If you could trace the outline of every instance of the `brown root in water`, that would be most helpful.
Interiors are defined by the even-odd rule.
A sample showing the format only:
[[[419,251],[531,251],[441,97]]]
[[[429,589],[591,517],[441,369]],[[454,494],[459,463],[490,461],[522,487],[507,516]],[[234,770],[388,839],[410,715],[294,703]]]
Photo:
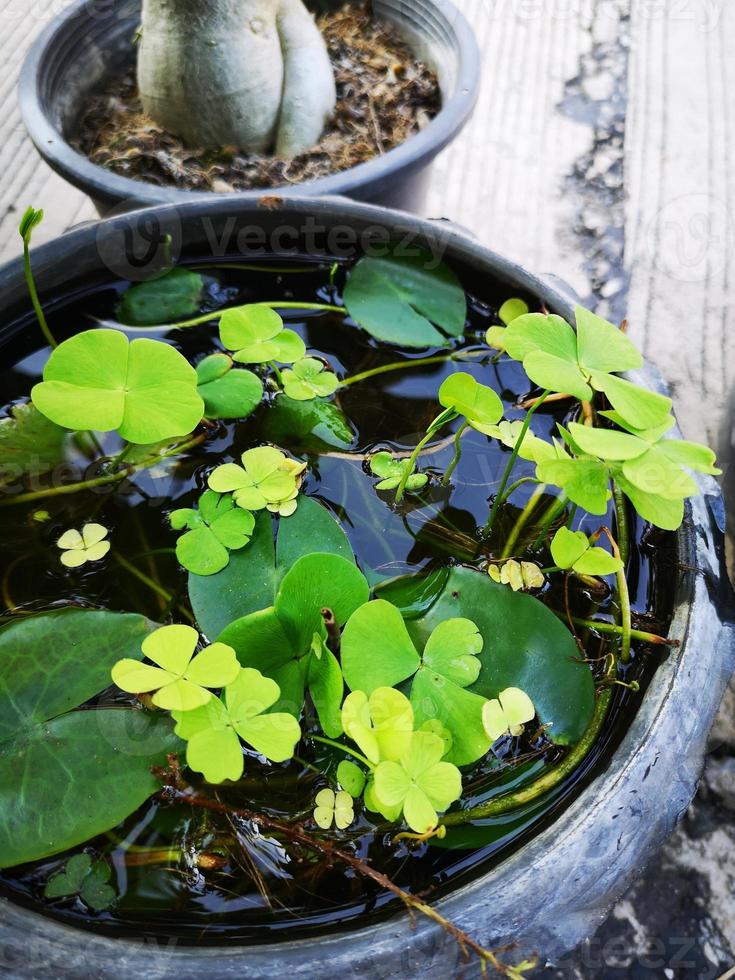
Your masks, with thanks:
[[[391,25],[372,18],[368,7],[346,6],[317,18],[328,47],[336,78],[338,97],[336,113],[316,147],[291,159],[241,154],[232,146],[215,151],[185,146],[181,140],[160,128],[142,110],[132,70],[108,80],[105,89],[93,95],[83,112],[73,145],[97,164],[126,177],[160,185],[196,190],[225,192],[312,181],[348,169],[396,147],[420,131],[440,110],[441,98],[436,74],[416,58]]]

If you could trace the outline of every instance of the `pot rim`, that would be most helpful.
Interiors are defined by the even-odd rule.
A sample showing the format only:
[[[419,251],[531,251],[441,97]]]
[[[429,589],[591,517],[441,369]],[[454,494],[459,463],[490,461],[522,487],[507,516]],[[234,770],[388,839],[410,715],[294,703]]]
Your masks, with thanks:
[[[682,644],[661,660],[635,717],[609,763],[547,827],[494,868],[461,885],[432,904],[442,914],[489,946],[518,941],[512,960],[537,951],[554,958],[589,936],[665,839],[690,803],[701,771],[707,734],[735,662],[732,596],[724,569],[722,552],[723,502],[713,478],[700,478],[701,496],[692,500],[677,538],[678,560],[689,567],[680,575],[670,636]],[[148,943],[93,935],[5,900],[0,901],[0,959],[11,950],[9,978],[24,978],[28,942],[36,943],[49,970],[33,976],[86,977],[92,964],[97,975],[124,978],[162,976],[170,969],[186,980],[199,976],[202,969],[216,969],[218,977],[249,975],[276,980],[286,970],[295,977],[311,978],[323,970],[342,971],[346,976],[407,977],[429,967],[438,976],[453,976],[459,965],[457,946],[438,925],[398,914],[374,924],[343,928],[330,935],[249,946],[159,948]],[[73,231],[33,252],[42,300],[53,270],[63,284],[60,258],[78,265],[83,254],[99,256],[99,242],[153,216],[195,223],[205,217],[225,219],[235,212],[245,220],[299,224],[310,217],[363,230],[383,226],[396,236],[408,228],[417,232],[417,243],[443,247],[451,264],[487,268],[491,274],[539,297],[550,309],[569,319],[574,301],[555,284],[490,251],[454,226],[343,199],[287,199],[276,212],[260,210],[250,198],[226,199],[211,205],[204,202],[136,211]],[[21,259],[0,267],[0,293],[12,311],[25,293]],[[662,381],[648,366],[633,379],[661,391]],[[501,896],[495,909],[492,897]]]
[[[46,162],[69,182],[95,199],[130,201],[137,207],[167,203],[212,202],[224,197],[256,200],[271,194],[290,197],[363,193],[370,196],[425,167],[439,152],[453,140],[471,116],[479,96],[481,57],[475,34],[463,14],[448,0],[421,0],[440,21],[457,54],[457,76],[452,94],[443,100],[440,111],[423,130],[384,154],[340,172],[305,183],[279,185],[226,194],[175,188],[127,178],[96,164],[73,147],[51,117],[39,94],[49,63],[53,63],[54,53],[73,24],[80,22],[92,0],[75,0],[48,24],[32,46],[22,66],[18,88],[18,99],[22,120],[37,150]],[[376,8],[384,1],[388,8],[395,5],[394,0],[375,0]],[[398,7],[411,7],[412,0],[398,0]]]

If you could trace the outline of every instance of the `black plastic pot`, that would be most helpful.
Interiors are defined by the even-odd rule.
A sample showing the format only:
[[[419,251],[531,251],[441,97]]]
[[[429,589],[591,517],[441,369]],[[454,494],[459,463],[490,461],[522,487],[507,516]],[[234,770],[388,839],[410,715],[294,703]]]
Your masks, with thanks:
[[[692,800],[702,767],[707,735],[735,662],[732,594],[723,565],[723,504],[717,485],[709,478],[701,480],[702,495],[690,502],[685,522],[676,536],[676,559],[680,567],[670,637],[681,644],[665,653],[633,721],[608,765],[555,821],[495,869],[478,875],[435,903],[438,910],[487,946],[518,942],[513,958],[535,951],[552,960],[593,933],[615,901],[654,856]],[[432,250],[455,267],[468,289],[481,294],[488,279],[506,284],[509,293],[528,292],[562,315],[571,316],[570,298],[555,285],[492,253],[451,226],[339,199],[299,199],[285,202],[278,210],[263,210],[247,199],[134,212],[69,234],[35,251],[34,265],[43,302],[52,306],[75,293],[135,269],[138,277],[160,266],[166,234],[173,237],[176,259],[245,254],[250,262],[268,252],[286,258],[301,254],[348,257],[391,240]],[[328,976],[371,978],[454,977],[461,973],[458,948],[442,929],[421,917],[413,926],[406,914],[325,937],[246,947],[189,948],[93,936],[3,901],[0,905],[0,965],[8,980],[64,977],[83,980],[91,976],[121,980],[173,976],[186,980],[204,977],[310,978]],[[5,338],[36,328],[24,284],[20,261],[0,269],[0,308]],[[636,379],[658,389],[660,381],[649,368]],[[461,976],[475,976],[479,971],[472,965]]]
[[[125,178],[94,164],[69,144],[89,92],[97,88],[101,80],[133,62],[135,55],[132,41],[140,21],[141,0],[76,0],[50,24],[31,48],[20,77],[19,100],[23,121],[39,153],[54,170],[92,198],[100,214],[152,205],[216,200],[224,195],[164,187]],[[272,193],[285,196],[336,194],[419,212],[427,189],[428,165],[439,152],[456,137],[472,113],[479,91],[480,59],[474,34],[464,18],[448,0],[373,0],[376,15],[396,24],[418,55],[434,67],[439,77],[444,105],[435,119],[419,134],[381,156],[348,170],[310,183],[237,194],[241,198],[255,200]]]

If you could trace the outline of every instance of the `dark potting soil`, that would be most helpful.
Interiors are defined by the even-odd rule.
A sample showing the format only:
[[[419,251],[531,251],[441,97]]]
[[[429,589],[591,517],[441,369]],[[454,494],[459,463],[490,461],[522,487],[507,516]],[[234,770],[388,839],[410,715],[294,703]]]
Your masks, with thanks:
[[[307,182],[352,168],[403,143],[430,122],[442,106],[437,76],[415,57],[392,26],[373,18],[367,9],[346,6],[340,10],[322,14],[317,20],[327,43],[336,78],[338,98],[336,112],[318,144],[309,151],[291,159],[241,154],[233,146],[214,150],[185,146],[179,139],[156,125],[142,110],[132,67],[121,77],[108,78],[104,90],[93,95],[81,114],[78,133],[71,143],[93,162],[122,176],[158,185],[193,190],[224,192]]]
[[[205,444],[174,461],[138,473],[116,492],[91,492],[45,498],[40,521],[37,502],[0,509],[1,624],[25,614],[71,604],[140,612],[157,621],[168,616],[159,594],[130,572],[131,565],[181,603],[187,603],[187,576],[176,560],[167,516],[173,508],[193,506],[212,467],[267,439],[310,461],[303,493],[317,499],[341,520],[362,571],[373,576],[438,571],[458,562],[481,568],[500,545],[531,491],[521,487],[488,542],[480,543],[476,529],[488,518],[488,499],[509,457],[500,444],[470,429],[451,488],[434,479],[426,490],[395,507],[389,495],[377,493],[364,458],[379,448],[408,454],[436,413],[438,387],[457,366],[449,361],[376,376],[342,390],[335,400],[353,434],[351,443],[335,448],[329,432],[272,432],[273,394],[246,421],[219,424]],[[154,796],[119,826],[69,852],[0,872],[0,894],[64,921],[113,934],[164,937],[195,943],[272,941],[280,936],[314,935],[403,908],[400,901],[374,883],[256,829],[244,819],[165,802]],[[358,806],[356,821],[339,839],[402,887],[430,901],[499,861],[552,822],[604,766],[626,730],[662,654],[636,644],[628,677],[640,680],[641,693],[617,686],[604,730],[584,764],[552,792],[521,809],[452,830],[446,840],[414,847],[392,844],[392,829],[379,826]],[[332,285],[329,265],[302,261],[289,272],[271,267],[200,266],[207,282],[202,309],[278,299],[340,304],[341,271]],[[306,737],[300,759],[272,766],[248,752],[244,778],[216,789],[227,805],[280,814],[284,820],[304,819],[323,780],[304,761],[324,768],[328,751]],[[631,514],[628,573],[635,623],[664,632],[670,619],[678,574],[675,536],[647,528]],[[416,355],[380,344],[348,323],[341,314],[294,309],[284,316],[314,354],[324,357],[344,377]],[[466,774],[463,800],[475,804],[526,784],[560,760],[565,751],[530,730],[518,739],[509,738]],[[45,900],[44,884],[75,853],[86,850],[109,861],[118,898],[110,910],[94,913],[77,898]],[[35,326],[29,319],[20,335],[8,330],[0,340],[0,385],[9,408],[23,400],[40,376],[48,351],[40,348]],[[110,282],[80,298],[60,299],[48,312],[51,329],[59,339],[94,325],[95,319],[112,320],[124,282]],[[71,574],[60,565],[56,541],[66,528],[80,526],[91,515],[111,531],[113,550],[106,562]],[[462,366],[502,396],[509,419],[521,416],[514,402],[530,388],[522,367],[504,357],[494,364],[489,351]],[[467,336],[453,346],[479,349],[508,289],[486,279],[481,298],[470,297]],[[128,335],[164,338],[194,362],[219,348],[216,325],[209,323],[182,330],[130,329]],[[550,581],[538,598],[561,615],[586,615],[591,597],[576,586],[566,598],[561,581]],[[453,456],[452,440],[443,432],[428,449],[421,470],[441,476]],[[543,406],[532,420],[537,434],[550,439],[557,423],[568,421],[568,406],[558,402]],[[585,632],[579,637],[593,674],[599,678],[610,641]],[[615,600],[608,592],[594,598],[598,615],[615,615]],[[59,474],[64,483],[81,478],[88,464],[80,452],[77,471]],[[126,697],[110,687],[95,702],[119,705]],[[116,436],[103,436],[105,452],[116,452]],[[594,521],[615,527],[614,511]]]

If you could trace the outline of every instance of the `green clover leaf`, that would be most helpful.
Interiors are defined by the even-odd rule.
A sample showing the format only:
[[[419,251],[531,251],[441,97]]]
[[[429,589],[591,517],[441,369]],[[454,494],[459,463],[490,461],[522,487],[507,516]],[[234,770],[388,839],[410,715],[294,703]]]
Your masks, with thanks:
[[[61,550],[60,561],[66,568],[78,568],[89,562],[99,561],[110,551],[111,543],[106,539],[109,532],[104,526],[94,523],[87,523],[82,527],[81,532],[75,529],[69,529],[58,539],[57,545]]]
[[[560,458],[543,460],[536,465],[536,476],[540,482],[554,485],[564,490],[570,500],[591,514],[601,516],[606,514],[611,492],[609,487],[610,477],[610,468],[604,463],[596,459],[588,457],[575,458],[560,452]]]
[[[342,636],[341,655],[344,678],[351,691],[371,695],[376,689],[396,686],[412,677],[410,700],[418,726],[429,720],[438,720],[450,731],[453,742],[449,757],[460,766],[474,762],[487,752],[489,744],[483,732],[481,721],[483,698],[466,690],[479,676],[481,667],[478,655],[482,649],[482,639],[472,621],[460,618],[450,619],[438,625],[426,641],[423,658],[419,656],[399,610],[386,600],[378,599],[362,605],[348,620]]]
[[[482,717],[483,725],[488,736],[493,743],[505,735],[519,736],[523,731],[524,725],[534,719],[536,712],[532,701],[525,692],[517,688],[508,688],[499,693],[498,697],[487,701],[483,708]]]
[[[72,855],[66,863],[63,869],[49,878],[44,889],[44,897],[48,899],[64,898],[78,895],[87,906],[96,912],[107,909],[117,899],[117,893],[109,884],[112,872],[108,863],[103,860],[94,861],[88,853]]]
[[[263,394],[263,383],[257,375],[245,369],[233,369],[233,360],[225,353],[215,353],[204,358],[196,367],[199,394],[203,400],[205,408],[205,417],[209,419],[243,419],[249,416],[261,402]]]
[[[258,304],[251,304],[225,311],[220,320],[220,338],[224,347],[228,350],[234,351],[233,359],[239,363],[252,364],[262,364],[274,361],[285,363],[292,363],[304,357],[306,348],[300,337],[293,331],[285,329],[282,318],[270,307]]]
[[[449,376],[442,384],[439,390],[439,402],[445,409],[449,409],[466,418],[471,426],[481,432],[485,432],[485,427],[497,425],[503,414],[503,404],[496,392],[491,388],[477,382],[472,375],[464,372],[458,372]]]
[[[337,768],[337,779],[339,784],[352,798],[356,799],[360,797],[366,785],[366,780],[365,773],[354,763],[346,759],[340,762]]]
[[[558,459],[560,454],[555,446],[536,436],[529,428],[518,451],[519,457],[524,460],[538,463],[548,459]],[[479,431],[486,435],[496,439],[507,448],[513,450],[516,446],[524,424],[521,420],[510,421],[504,420],[495,425],[483,426]]]
[[[145,657],[157,666],[152,666],[130,659],[119,660],[112,669],[112,681],[123,690],[133,694],[155,692],[151,700],[156,706],[169,711],[190,711],[204,705],[213,698],[210,688],[223,688],[239,675],[240,667],[233,649],[222,643],[215,643],[193,656],[200,637],[196,630],[186,625],[171,625],[162,627],[150,634],[143,642],[141,648]]]
[[[556,533],[551,543],[551,554],[556,565],[562,569],[570,569],[582,575],[603,576],[610,575],[622,570],[623,564],[621,560],[616,558],[603,548],[597,546],[593,546],[586,534],[581,531],[574,532],[563,526]]]
[[[378,804],[389,808],[400,807],[406,822],[413,831],[420,834],[428,833],[438,825],[438,813],[443,812],[460,797],[462,789],[461,774],[457,767],[442,760],[444,753],[444,743],[441,738],[429,732],[419,731],[412,734],[407,748],[398,762],[384,761],[377,766],[374,777],[374,797]]]
[[[334,654],[326,644],[325,609],[339,629],[356,609],[367,601],[369,594],[368,582],[353,562],[336,555],[314,553],[298,558],[281,581],[272,606],[236,620],[220,634],[219,640],[235,648],[242,666],[257,668],[277,682],[280,688],[283,708],[298,716],[303,706],[305,689],[309,689],[323,729],[332,739],[343,733],[340,711],[344,688],[341,668]]]
[[[503,303],[498,312],[499,318],[506,326],[519,317],[529,313],[529,308],[527,304],[523,299],[517,298],[510,298]]]
[[[375,688],[369,697],[362,691],[354,691],[347,696],[342,707],[342,724],[345,732],[358,746],[371,763],[376,764],[382,760],[397,760],[405,751],[414,728],[414,713],[410,702],[401,692],[389,687]]]
[[[50,470],[64,459],[65,443],[68,433],[43,415],[31,404],[19,404],[11,407],[10,416],[0,419],[0,485],[16,480],[21,474],[40,475]]]
[[[376,490],[383,491],[395,490],[399,485],[406,470],[411,468],[411,463],[409,459],[396,461],[388,451],[380,451],[370,458],[370,467],[373,474],[381,478],[380,482],[375,486]],[[405,488],[407,492],[416,492],[424,488],[428,482],[428,475],[420,473],[411,473],[406,481]]]
[[[351,795],[344,791],[335,792],[329,788],[325,788],[316,795],[313,815],[316,823],[322,830],[328,830],[334,825],[339,830],[343,830],[350,826],[354,819],[353,801]]]
[[[172,323],[194,314],[199,308],[205,281],[199,273],[180,267],[174,267],[158,278],[138,283],[128,288],[123,294],[118,310],[118,316],[121,323],[129,325],[142,326]]]
[[[180,509],[172,512],[169,519],[173,530],[189,530],[177,540],[176,551],[178,562],[192,573],[205,576],[216,574],[229,564],[231,551],[238,550],[246,546],[250,540],[255,526],[255,519],[249,511],[236,507],[231,497],[208,490],[200,497],[198,509]]]
[[[339,386],[339,381],[336,375],[331,371],[317,358],[307,357],[299,359],[295,362],[292,369],[285,369],[282,374],[285,395],[296,401],[307,401],[320,397],[325,397],[334,393]]]
[[[42,414],[63,427],[74,430],[117,431],[123,439],[136,444],[150,444],[169,438],[189,434],[203,417],[204,404],[197,392],[195,371],[177,350],[165,343],[148,339],[138,339],[131,342],[118,330],[101,329],[81,332],[59,345],[51,354],[44,368],[43,380],[32,389],[32,402]]]
[[[275,447],[263,446],[246,451],[241,458],[242,465],[231,463],[217,467],[209,476],[209,488],[219,493],[232,493],[236,505],[250,511],[267,509],[288,516],[284,511],[295,512],[301,474],[306,470],[306,464],[296,463]]]
[[[301,736],[300,726],[292,714],[268,711],[281,697],[279,685],[255,669],[240,669],[235,679],[226,685],[223,700],[214,696],[205,704],[191,711],[175,711],[176,734],[187,742],[187,764],[193,770],[202,773],[207,781],[214,784],[229,780],[237,780],[243,775],[244,763],[240,740],[271,761],[282,762],[292,758],[295,747]]]
[[[492,346],[499,346],[513,358],[522,362],[529,378],[542,388],[569,394],[583,401],[590,400],[594,390],[604,393],[614,407],[630,424],[648,428],[659,425],[671,411],[671,400],[655,392],[651,392],[612,374],[640,368],[643,362],[640,353],[618,328],[579,305],[575,310],[577,333],[566,321],[554,314],[529,313],[514,319],[505,329],[491,328],[488,339]]]

